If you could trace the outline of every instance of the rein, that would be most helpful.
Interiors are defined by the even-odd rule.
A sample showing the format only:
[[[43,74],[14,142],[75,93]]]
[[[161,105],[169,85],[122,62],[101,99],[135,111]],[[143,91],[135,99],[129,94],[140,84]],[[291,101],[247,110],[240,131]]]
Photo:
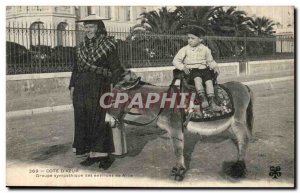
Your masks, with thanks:
[[[130,125],[141,126],[145,126],[150,124],[156,120],[157,120],[157,119],[162,112],[163,110],[163,109],[162,107],[158,113],[155,118],[150,121],[145,123],[141,123],[137,122],[124,119],[121,121],[123,122]],[[119,118],[118,120],[120,121]]]
[[[124,114],[125,113],[120,113],[117,117],[116,119],[115,117],[116,122],[119,122],[117,123],[122,122],[130,125],[139,126],[145,126],[150,124],[156,120],[157,120],[159,116],[163,111],[165,109],[161,108],[160,109],[160,110],[156,116],[155,117],[155,118],[148,122],[144,123],[136,122],[137,121],[132,121],[124,119],[122,119],[122,118]],[[174,84],[171,84],[168,89],[167,92],[168,93],[169,93],[173,85]]]

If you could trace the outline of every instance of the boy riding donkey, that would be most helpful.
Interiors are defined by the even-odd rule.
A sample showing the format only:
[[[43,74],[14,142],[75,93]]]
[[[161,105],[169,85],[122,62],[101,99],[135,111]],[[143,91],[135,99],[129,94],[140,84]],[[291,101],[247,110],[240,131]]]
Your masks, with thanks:
[[[174,58],[173,63],[176,69],[183,71],[185,74],[190,76],[190,79],[194,81],[197,94],[201,102],[201,108],[206,109],[210,107],[212,111],[220,111],[223,109],[215,103],[214,99],[215,95],[214,93],[213,78],[213,74],[211,71],[212,69],[215,73],[219,73],[219,69],[211,54],[211,50],[202,43],[203,39],[201,38],[204,34],[201,29],[196,28],[192,28],[187,32],[188,40],[188,45],[187,45],[180,49]],[[188,120],[192,116],[193,108],[191,104],[188,111]],[[205,83],[206,93],[203,86],[203,82]]]

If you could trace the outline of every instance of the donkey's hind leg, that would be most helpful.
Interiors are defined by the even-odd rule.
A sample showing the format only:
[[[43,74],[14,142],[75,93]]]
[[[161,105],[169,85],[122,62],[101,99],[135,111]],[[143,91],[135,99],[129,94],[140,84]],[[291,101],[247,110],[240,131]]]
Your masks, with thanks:
[[[170,135],[173,146],[174,152],[176,160],[176,164],[175,165],[172,169],[170,174],[175,176],[175,180],[180,181],[182,181],[186,172],[186,168],[184,158],[184,136],[182,132],[182,131],[177,132],[177,130],[170,132]]]
[[[231,131],[233,135],[232,140],[237,148],[238,152],[237,157],[238,158],[236,163],[231,167],[231,170],[230,175],[233,177],[241,177],[245,176],[246,172],[246,168],[245,159],[246,152],[249,140],[249,136],[246,124],[242,122],[234,121],[234,123],[232,125]]]

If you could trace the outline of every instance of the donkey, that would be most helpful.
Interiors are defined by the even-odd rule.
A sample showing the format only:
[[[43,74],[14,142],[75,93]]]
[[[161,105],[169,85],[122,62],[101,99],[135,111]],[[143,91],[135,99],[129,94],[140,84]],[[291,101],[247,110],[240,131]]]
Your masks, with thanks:
[[[232,172],[231,173],[233,177],[243,177],[246,173],[245,155],[248,144],[252,134],[254,116],[253,115],[253,94],[249,87],[239,82],[228,82],[223,84],[231,94],[235,110],[234,114],[230,117],[216,121],[200,122],[195,122],[189,121],[186,127],[183,131],[182,116],[182,112],[169,108],[162,109],[157,102],[150,108],[146,108],[142,109],[142,114],[153,119],[151,122],[156,122],[157,126],[167,131],[172,142],[173,147],[176,159],[176,162],[174,166],[171,170],[171,174],[175,176],[175,180],[182,181],[187,170],[184,157],[184,132],[190,132],[204,136],[211,136],[222,135],[226,138],[230,138],[234,143],[238,151],[237,160],[231,168]],[[129,97],[133,97],[138,92],[145,94],[152,93],[163,93],[167,91],[170,92],[177,92],[171,87],[164,87],[147,84],[143,84],[135,88],[127,90],[123,90],[122,93],[126,93]],[[121,108],[113,109],[112,107],[108,113],[121,123],[133,124],[142,126],[151,123],[140,123],[129,121],[123,118],[130,110],[127,103]],[[119,88],[114,88],[114,92],[120,92]]]

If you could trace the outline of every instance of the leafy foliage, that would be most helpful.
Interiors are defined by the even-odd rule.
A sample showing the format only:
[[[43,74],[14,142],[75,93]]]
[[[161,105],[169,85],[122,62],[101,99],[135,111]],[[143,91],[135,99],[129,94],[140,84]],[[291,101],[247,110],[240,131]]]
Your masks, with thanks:
[[[181,47],[186,44],[186,39],[178,36],[186,34],[190,27],[196,27],[201,30],[206,34],[206,37],[215,36],[238,37],[272,37],[273,31],[273,26],[276,24],[271,20],[264,17],[260,18],[254,18],[248,17],[244,11],[237,10],[234,6],[228,8],[209,6],[177,6],[175,10],[171,11],[164,7],[156,11],[145,12],[141,14],[141,23],[133,27],[133,30],[129,37],[132,41],[132,48],[144,54],[136,54],[149,60],[158,59],[171,59]],[[246,49],[250,55],[258,54],[271,53],[273,48],[272,42],[261,42],[257,41],[249,42],[246,46],[244,41],[240,40],[229,40],[209,38],[204,38],[204,42],[212,51],[213,56],[217,58],[228,57],[239,57],[244,56]]]

